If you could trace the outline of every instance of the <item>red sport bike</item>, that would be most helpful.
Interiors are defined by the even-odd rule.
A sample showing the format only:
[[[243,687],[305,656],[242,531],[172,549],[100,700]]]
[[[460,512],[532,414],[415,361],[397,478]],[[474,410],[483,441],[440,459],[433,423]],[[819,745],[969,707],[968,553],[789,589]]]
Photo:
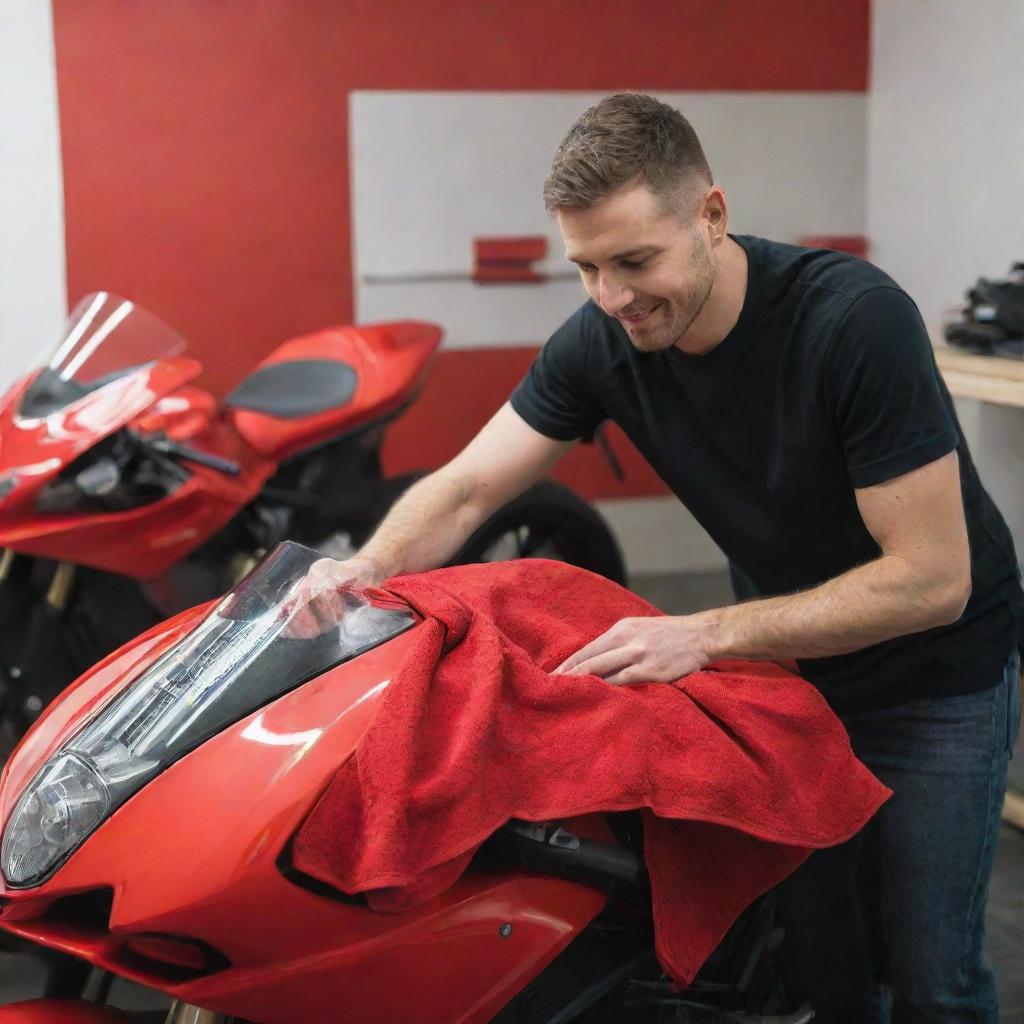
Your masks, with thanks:
[[[129,643],[74,683],[36,722],[5,766],[0,782],[0,928],[28,942],[70,955],[94,969],[79,998],[42,998],[0,1007],[0,1024],[116,1024],[130,1020],[176,1024],[683,1024],[808,1024],[810,1009],[789,1013],[770,955],[782,937],[772,920],[770,897],[753,904],[691,988],[679,992],[662,974],[653,953],[650,898],[634,815],[589,815],[561,822],[510,822],[482,847],[463,875],[446,891],[403,913],[376,913],[362,895],[342,892],[302,874],[291,861],[292,840],[342,762],[352,755],[423,620],[397,600],[384,607],[351,590],[318,637],[300,638],[286,628],[297,590],[318,553],[286,542],[221,602],[185,612]],[[133,992],[123,978],[159,997],[145,1014],[120,1012]]]
[[[416,396],[442,337],[439,327],[417,321],[330,328],[283,343],[223,400],[192,384],[203,368],[178,333],[132,302],[99,292],[84,299],[73,312],[64,338],[47,366],[25,376],[0,399],[0,757],[68,683],[105,654],[168,616],[228,591],[264,554],[287,537],[341,558],[364,542],[396,497],[420,474],[384,478],[379,454],[386,427]],[[599,515],[572,491],[544,480],[485,521],[452,562],[458,563],[535,555],[565,560],[622,582],[625,574],[617,543]]]

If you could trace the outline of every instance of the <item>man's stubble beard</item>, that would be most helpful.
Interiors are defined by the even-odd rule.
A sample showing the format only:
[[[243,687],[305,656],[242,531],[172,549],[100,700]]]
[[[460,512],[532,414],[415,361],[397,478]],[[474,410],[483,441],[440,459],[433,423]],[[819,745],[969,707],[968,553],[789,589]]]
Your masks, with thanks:
[[[691,249],[691,262],[696,271],[696,279],[688,291],[672,298],[672,305],[677,311],[664,326],[646,336],[640,335],[631,337],[632,344],[642,352],[651,353],[664,350],[673,346],[681,340],[702,311],[711,294],[716,276],[714,259],[704,246],[700,237],[695,235]]]

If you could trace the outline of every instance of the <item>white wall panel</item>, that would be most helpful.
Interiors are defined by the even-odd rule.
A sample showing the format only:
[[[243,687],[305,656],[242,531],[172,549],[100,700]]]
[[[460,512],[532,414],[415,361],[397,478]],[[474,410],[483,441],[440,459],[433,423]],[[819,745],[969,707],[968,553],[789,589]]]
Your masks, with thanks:
[[[470,272],[472,238],[489,235],[547,235],[549,242],[548,270],[566,270],[556,225],[544,213],[540,193],[555,147],[573,120],[602,94],[581,93],[489,93],[355,92],[350,102],[357,317],[366,321],[408,316],[432,319],[446,326],[450,347],[540,343],[581,300],[582,290],[576,281],[554,281],[541,285],[479,286],[465,280],[415,284],[367,284],[365,276]],[[730,229],[788,241],[809,233],[862,234],[865,228],[865,160],[866,102],[863,93],[719,93],[663,93],[662,98],[684,112],[699,133],[716,179],[730,200]]]
[[[873,258],[914,297],[930,327],[937,330],[945,307],[956,306],[977,276],[1003,277],[1013,259],[1024,259],[1024,1],[990,0],[978,5],[955,0],[902,0],[872,4],[872,48],[868,144],[868,226]]]
[[[48,0],[5,0],[0,6],[0,392],[28,367],[40,361],[55,346],[66,315],[66,296],[63,199],[51,6]]]
[[[1024,4],[1019,0],[986,0],[983,17],[976,6],[955,0],[903,0],[898,4],[873,4],[872,67],[869,119],[868,219],[873,258],[913,296],[934,334],[939,335],[944,308],[958,305],[966,288],[979,276],[1003,277],[1012,261],[1024,259]],[[959,399],[961,421],[984,482],[997,501],[1014,534],[1019,556],[1024,558],[1024,411]]]

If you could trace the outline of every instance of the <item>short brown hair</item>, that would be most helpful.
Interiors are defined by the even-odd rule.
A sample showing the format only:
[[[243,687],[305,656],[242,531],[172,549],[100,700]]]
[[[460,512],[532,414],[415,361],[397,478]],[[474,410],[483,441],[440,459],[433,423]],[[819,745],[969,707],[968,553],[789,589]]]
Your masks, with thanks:
[[[585,208],[608,196],[630,182],[640,178],[667,207],[674,206],[681,188],[697,179],[703,184],[712,185],[711,172],[696,132],[680,112],[648,95],[622,92],[606,97],[585,112],[572,126],[558,147],[543,190],[545,208],[550,215],[561,209]]]

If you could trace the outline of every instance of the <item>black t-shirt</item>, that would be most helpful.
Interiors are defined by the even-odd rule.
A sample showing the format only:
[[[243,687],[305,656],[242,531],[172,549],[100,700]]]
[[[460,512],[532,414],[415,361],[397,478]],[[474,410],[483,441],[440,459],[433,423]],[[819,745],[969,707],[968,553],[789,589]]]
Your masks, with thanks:
[[[859,514],[853,489],[880,484],[957,450],[972,559],[973,592],[964,614],[955,624],[897,638],[847,655],[799,661],[801,670],[838,708],[885,706],[924,696],[965,694],[994,686],[1015,643],[1024,608],[1012,539],[1004,520],[981,485],[915,304],[887,275],[869,263],[832,251],[806,249],[747,236],[734,236],[748,256],[748,287],[738,323],[720,344],[704,356],[687,355],[674,347],[651,355],[637,351],[618,322],[587,302],[553,335],[511,397],[512,408],[533,428],[554,439],[588,438],[605,418],[615,421],[760,595],[775,595],[813,587],[881,554]]]

